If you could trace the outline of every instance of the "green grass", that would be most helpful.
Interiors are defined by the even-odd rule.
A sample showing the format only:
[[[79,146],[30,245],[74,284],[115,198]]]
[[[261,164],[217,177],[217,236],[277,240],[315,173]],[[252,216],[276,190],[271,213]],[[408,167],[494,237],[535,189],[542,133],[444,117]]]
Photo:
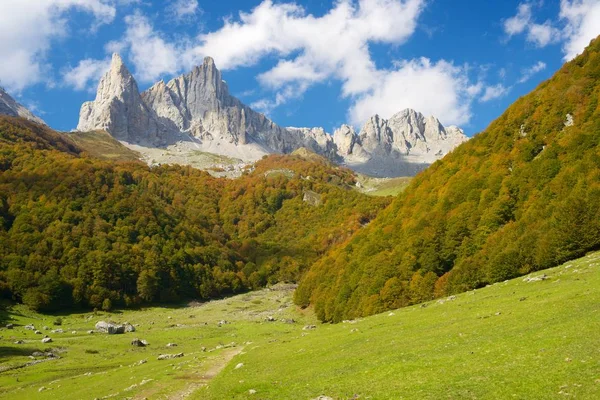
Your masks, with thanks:
[[[143,398],[159,398],[188,389],[203,382],[203,375],[218,365],[227,352],[237,352],[252,346],[247,343],[265,344],[275,338],[280,340],[301,329],[303,323],[315,323],[314,317],[300,315],[291,302],[291,290],[262,290],[228,299],[209,302],[199,306],[170,308],[159,307],[140,310],[128,310],[121,313],[78,313],[62,316],[63,322],[61,327],[51,325],[57,317],[34,313],[19,305],[10,307],[1,320],[19,325],[12,330],[0,329],[0,371],[8,367],[22,365],[30,361],[29,355],[35,351],[51,350],[62,358],[19,369],[0,372],[0,398],[23,399],[92,399],[114,395],[118,398],[128,397]],[[99,320],[127,321],[138,326],[136,332],[121,335],[87,334]],[[54,340],[48,344],[41,344],[41,336],[22,327],[30,322]],[[168,360],[157,361],[158,354],[169,354],[183,352],[185,357]],[[146,339],[150,345],[145,348],[134,347],[129,343],[135,338]],[[278,320],[294,318],[297,322],[291,325]],[[267,316],[278,318],[277,322],[265,322]],[[63,328],[65,333],[49,333],[56,328]],[[231,323],[219,327],[218,322],[224,319]],[[177,347],[165,347],[168,342],[177,343]],[[24,344],[13,344],[17,340],[23,340]],[[48,331],[42,330],[43,325],[50,327]],[[138,365],[142,359],[148,362]]]
[[[197,398],[218,399],[246,398],[250,389],[256,390],[259,398],[292,398],[307,399],[325,395],[338,399],[349,399],[358,394],[361,399],[545,399],[571,397],[591,399],[600,397],[600,252],[545,272],[549,280],[525,283],[522,278],[456,296],[456,300],[429,302],[424,308],[419,305],[349,323],[323,325],[303,336],[300,331],[290,340],[249,348],[236,360],[245,364],[244,369],[234,370],[230,364]]]
[[[129,149],[123,145],[106,132],[102,131],[93,131],[91,132],[78,132],[62,133],[68,138],[85,151],[91,155],[98,158],[116,161],[139,161],[141,154]]]
[[[155,308],[117,313],[78,313],[62,316],[64,334],[49,334],[55,341],[47,346],[40,343],[41,336],[20,327],[0,331],[0,368],[27,363],[32,351],[53,347],[61,359],[0,373],[0,398],[80,399],[110,396],[117,398],[170,398],[174,396],[202,399],[311,399],[323,394],[336,399],[349,399],[356,395],[363,399],[521,399],[600,398],[600,252],[564,265],[532,275],[547,274],[548,280],[527,282],[520,278],[445,299],[335,325],[317,323],[309,310],[299,310],[291,304],[291,290],[263,290],[205,304],[197,307]],[[1,319],[21,325],[33,323],[39,328],[46,324],[51,330],[56,317],[32,313],[22,306],[13,306]],[[87,334],[97,321],[110,319],[138,324],[137,332],[120,335]],[[185,357],[158,362],[157,354],[183,352]],[[133,348],[129,342],[134,338],[146,339],[151,345],[146,348]],[[265,322],[269,314],[278,319],[293,318],[297,323]],[[315,330],[302,330],[305,324],[317,324]],[[220,327],[216,323],[223,319],[232,322]],[[179,347],[165,348],[167,342],[175,342]],[[21,339],[26,343],[17,346],[13,341]],[[232,347],[219,347],[232,342],[237,344]]]
[[[369,177],[365,175],[357,174],[358,180],[361,186],[360,191],[368,195],[375,196],[396,196],[405,190],[408,186],[412,178],[410,177],[382,178]]]
[[[206,162],[216,163],[227,165],[236,165],[244,162],[240,159],[236,158],[212,153],[205,152],[197,150],[195,150],[190,153],[192,157],[196,157],[201,158]]]

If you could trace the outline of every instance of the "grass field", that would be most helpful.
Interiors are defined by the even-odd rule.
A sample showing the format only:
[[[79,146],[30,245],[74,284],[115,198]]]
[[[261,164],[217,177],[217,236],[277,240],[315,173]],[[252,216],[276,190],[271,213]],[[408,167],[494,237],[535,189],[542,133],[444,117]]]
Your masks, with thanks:
[[[282,286],[195,306],[168,308],[161,307],[118,313],[82,313],[63,316],[62,335],[40,329],[46,324],[52,330],[55,317],[32,313],[21,306],[10,307],[2,318],[20,326],[0,331],[0,388],[0,397],[14,399],[172,398],[213,399],[312,399],[322,395],[337,399],[505,399],[600,398],[600,253],[593,254],[553,269],[533,274],[533,278],[545,275],[546,279],[529,281],[520,278],[459,295],[366,318],[334,325],[317,323],[309,310],[300,310],[291,304],[292,289]],[[120,335],[88,334],[98,320],[109,319],[137,324],[137,332]],[[30,353],[47,348],[61,357],[18,369],[7,369],[30,362]],[[41,336],[21,327],[30,322],[54,340],[42,346]],[[129,344],[133,338],[145,339],[151,344],[143,349]],[[181,358],[159,361],[157,355],[184,352]],[[178,343],[177,347],[165,347],[168,342]],[[315,325],[315,329],[302,329],[307,324]],[[220,319],[230,322],[219,326]],[[267,322],[270,315],[277,321]]]
[[[116,161],[139,161],[141,155],[136,152],[127,148],[106,132],[102,131],[93,131],[91,132],[72,132],[64,133],[64,135],[73,141],[77,145],[91,155],[98,158]]]
[[[405,190],[408,186],[412,178],[410,177],[382,178],[369,177],[361,174],[357,174],[357,179],[361,186],[359,190],[364,193],[373,196],[396,196],[400,193]]]

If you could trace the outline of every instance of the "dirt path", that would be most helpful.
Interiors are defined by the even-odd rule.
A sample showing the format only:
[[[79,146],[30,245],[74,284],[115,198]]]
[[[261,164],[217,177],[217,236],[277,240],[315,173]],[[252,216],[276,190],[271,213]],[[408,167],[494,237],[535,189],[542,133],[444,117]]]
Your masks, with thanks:
[[[211,364],[210,369],[192,377],[193,382],[180,391],[168,396],[168,400],[179,400],[186,399],[196,391],[202,387],[205,386],[225,368],[231,360],[244,349],[240,347],[238,348],[234,348],[228,349],[213,357],[207,358],[206,362]]]

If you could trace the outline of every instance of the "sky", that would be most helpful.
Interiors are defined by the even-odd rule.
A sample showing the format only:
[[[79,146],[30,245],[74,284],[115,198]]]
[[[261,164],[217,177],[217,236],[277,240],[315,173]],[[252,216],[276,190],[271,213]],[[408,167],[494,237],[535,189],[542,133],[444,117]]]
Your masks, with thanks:
[[[483,130],[515,100],[531,91],[584,49],[591,39],[600,34],[600,0],[532,0],[528,1],[424,0],[230,0],[226,1],[190,0],[0,0],[0,85],[55,129],[67,131],[76,128],[81,103],[94,99],[99,78],[107,71],[112,52],[119,52],[143,91],[160,79],[167,80],[191,70],[207,56],[213,57],[233,95],[282,126],[324,127],[329,133],[344,123],[359,127],[374,113],[387,118],[407,107],[436,117],[445,125],[458,125],[470,136]]]

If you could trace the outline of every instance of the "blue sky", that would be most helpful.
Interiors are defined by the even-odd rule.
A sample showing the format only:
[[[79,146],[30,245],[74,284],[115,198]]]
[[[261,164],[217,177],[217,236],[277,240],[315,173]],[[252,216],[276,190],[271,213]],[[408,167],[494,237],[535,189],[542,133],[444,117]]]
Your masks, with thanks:
[[[3,0],[0,4],[0,52],[3,56],[0,72],[0,83],[17,99],[37,113],[54,129],[69,130],[76,126],[81,103],[94,98],[98,80],[107,67],[112,52],[119,51],[143,90],[159,79],[167,80],[189,70],[206,56],[212,56],[229,85],[231,93],[283,126],[321,126],[330,132],[343,123],[359,124],[375,113],[387,117],[407,107],[438,117],[444,125],[457,124],[469,135],[481,131],[511,103],[551,76],[563,63],[581,52],[590,39],[600,34],[600,0],[475,1],[471,0],[381,0],[299,1],[240,0],[218,1],[188,0],[152,1],[144,0]]]

